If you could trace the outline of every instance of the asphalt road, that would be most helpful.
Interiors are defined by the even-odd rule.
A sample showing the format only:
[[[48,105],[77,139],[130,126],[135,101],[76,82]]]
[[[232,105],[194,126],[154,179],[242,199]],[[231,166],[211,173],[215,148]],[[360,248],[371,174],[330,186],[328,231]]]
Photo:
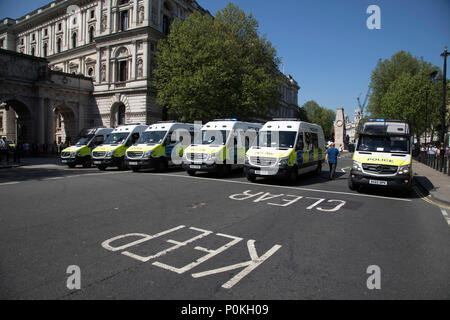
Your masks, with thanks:
[[[181,170],[173,169],[166,173],[119,171],[112,169],[102,173],[96,169],[71,169],[54,165],[31,166],[0,171],[0,299],[248,299],[450,299],[450,229],[439,208],[423,200],[416,194],[409,196],[371,188],[360,193],[348,190],[346,181],[351,160],[348,154],[339,162],[337,180],[328,181],[326,167],[321,176],[303,175],[295,186],[283,185],[276,181],[260,180],[251,184],[238,172],[223,180],[206,173],[191,177]],[[82,289],[68,289],[77,273],[67,272],[69,266],[79,266]],[[370,266],[378,266],[380,289],[368,289],[368,282],[375,283]]]

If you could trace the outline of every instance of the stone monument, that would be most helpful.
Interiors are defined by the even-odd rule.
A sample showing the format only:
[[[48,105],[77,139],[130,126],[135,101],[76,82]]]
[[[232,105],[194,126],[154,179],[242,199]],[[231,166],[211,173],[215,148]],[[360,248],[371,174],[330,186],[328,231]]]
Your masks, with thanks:
[[[334,129],[335,135],[334,137],[335,147],[339,149],[340,147],[344,148],[345,144],[344,143],[345,134],[344,111],[344,107],[343,109],[342,107],[337,109],[336,119],[334,125]]]

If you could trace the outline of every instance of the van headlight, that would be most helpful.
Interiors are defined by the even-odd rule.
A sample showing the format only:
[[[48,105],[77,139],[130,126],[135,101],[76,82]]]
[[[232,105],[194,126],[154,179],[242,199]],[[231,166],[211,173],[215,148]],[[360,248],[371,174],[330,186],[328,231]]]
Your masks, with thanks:
[[[153,152],[153,150],[148,150],[149,151],[145,151],[143,154],[143,158],[147,158],[146,159],[150,158]]]
[[[113,157],[115,150],[110,150],[112,151],[108,151],[105,156],[106,158],[110,158]]]
[[[278,164],[281,166],[287,166],[289,161],[289,157],[282,157],[284,158],[280,158]]]
[[[356,161],[353,160],[352,168],[355,170],[360,171],[362,171],[362,164],[360,162]]]
[[[78,153],[78,151],[74,151],[70,153],[70,157],[72,158],[76,158]]]
[[[410,165],[406,165],[404,166],[400,166],[398,170],[398,174],[409,174],[411,169],[411,166]]]
[[[250,162],[250,157],[246,155],[245,156],[245,164],[249,164]]]

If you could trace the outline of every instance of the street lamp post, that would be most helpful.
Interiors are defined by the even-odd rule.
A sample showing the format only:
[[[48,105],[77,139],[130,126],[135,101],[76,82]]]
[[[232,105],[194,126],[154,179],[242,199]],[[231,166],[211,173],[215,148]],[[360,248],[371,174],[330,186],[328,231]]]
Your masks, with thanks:
[[[447,46],[444,46],[444,52],[440,55],[444,58],[443,73],[443,99],[441,113],[442,118],[441,121],[441,148],[443,147],[444,149],[440,149],[441,166],[442,166],[444,162],[444,158],[445,148],[444,144],[445,142],[445,137],[446,111],[446,68],[447,66],[446,61],[447,57],[450,53],[447,52]]]

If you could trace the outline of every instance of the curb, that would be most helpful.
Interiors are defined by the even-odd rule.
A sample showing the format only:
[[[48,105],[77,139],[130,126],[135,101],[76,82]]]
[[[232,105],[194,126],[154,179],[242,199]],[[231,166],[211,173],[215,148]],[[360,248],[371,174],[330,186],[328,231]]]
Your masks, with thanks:
[[[428,189],[421,181],[421,179],[414,178],[415,182],[421,186],[422,188],[428,192],[431,198],[437,201],[447,205],[450,205],[450,199],[447,198],[437,191],[434,190],[436,189],[428,190]]]

